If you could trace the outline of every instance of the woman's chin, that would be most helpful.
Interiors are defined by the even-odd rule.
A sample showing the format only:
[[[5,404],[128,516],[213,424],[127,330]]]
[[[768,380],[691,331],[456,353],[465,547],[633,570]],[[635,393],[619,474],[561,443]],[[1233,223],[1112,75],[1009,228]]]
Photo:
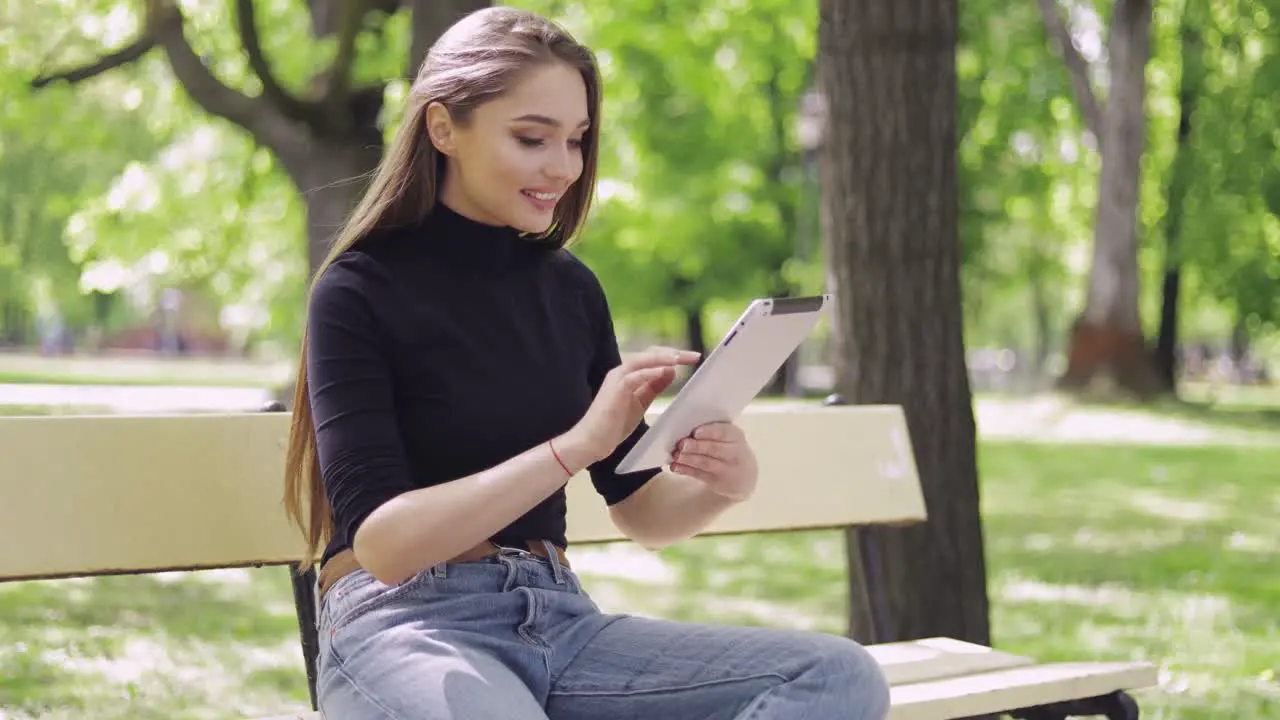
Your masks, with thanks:
[[[518,218],[511,224],[514,228],[523,233],[534,235],[540,235],[546,233],[551,227],[553,223],[553,218],[550,214],[545,217],[524,217]]]

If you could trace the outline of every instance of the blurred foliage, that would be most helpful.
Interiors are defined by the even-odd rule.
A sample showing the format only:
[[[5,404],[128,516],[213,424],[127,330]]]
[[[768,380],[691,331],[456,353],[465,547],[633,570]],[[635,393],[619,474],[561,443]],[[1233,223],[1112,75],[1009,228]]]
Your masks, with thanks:
[[[131,20],[114,3],[100,2],[96,23],[87,18],[78,25],[29,4],[6,4],[0,19],[0,44],[7,52],[0,66],[0,95],[6,99],[0,118],[0,342],[21,339],[20,333],[41,317],[49,317],[55,309],[71,324],[88,324],[95,314],[94,303],[80,283],[82,265],[71,256],[63,242],[68,219],[90,199],[103,193],[133,158],[151,156],[165,145],[173,129],[151,115],[151,108],[167,103],[167,89],[147,77],[154,64],[141,64],[81,88],[54,87],[41,92],[30,92],[29,81],[46,60],[53,37],[59,53],[74,57],[97,51],[100,37],[110,37]]]
[[[87,61],[130,42],[137,32],[136,4],[122,0],[7,3],[0,21],[0,88],[6,99],[0,141],[0,337],[56,308],[70,328],[83,329],[104,311],[86,292],[126,288],[144,313],[160,287],[181,286],[209,296],[241,333],[290,345],[297,331],[305,273],[303,204],[275,158],[234,125],[204,115],[182,92],[159,53],[74,86],[28,87],[32,77]],[[778,292],[814,292],[825,286],[817,233],[816,188],[796,138],[797,110],[812,78],[817,4],[730,0],[647,0],[619,5],[531,0],[517,4],[554,16],[597,51],[605,77],[604,140],[599,204],[576,250],[598,271],[625,326],[682,338],[687,314],[710,309],[709,341],[746,297]],[[958,54],[960,215],[969,344],[1058,347],[1081,298],[1090,247],[1099,157],[1085,140],[1064,63],[1050,50],[1036,3],[963,2]],[[1202,94],[1188,144],[1191,168],[1183,232],[1183,338],[1221,341],[1237,325],[1257,339],[1272,333],[1280,313],[1280,133],[1274,123],[1280,101],[1279,0],[1216,0],[1198,25],[1204,40]],[[1184,3],[1180,0],[1156,6],[1140,213],[1144,317],[1154,334],[1164,256],[1165,191],[1175,152],[1183,55],[1178,33]],[[303,2],[260,0],[255,5],[265,53],[283,86],[300,93],[335,52],[333,41],[314,39]],[[231,2],[185,0],[189,38],[226,84],[252,94],[259,90],[235,31]],[[359,35],[356,81],[399,77],[408,51],[408,15],[402,10]],[[1108,2],[1072,4],[1081,49],[1102,48]],[[386,122],[390,128],[405,88],[396,80],[388,86]]]
[[[806,175],[794,126],[801,96],[809,86],[816,39],[816,4],[806,10],[781,0],[762,0],[749,4],[657,0],[589,9],[581,5],[561,15],[567,27],[597,51],[605,84],[603,182],[599,209],[578,250],[603,278],[618,312],[633,319],[660,320],[672,311],[695,311],[718,301],[737,302],[762,293],[822,290],[815,238],[801,238],[803,202]],[[796,258],[797,243],[812,248],[806,257]]]

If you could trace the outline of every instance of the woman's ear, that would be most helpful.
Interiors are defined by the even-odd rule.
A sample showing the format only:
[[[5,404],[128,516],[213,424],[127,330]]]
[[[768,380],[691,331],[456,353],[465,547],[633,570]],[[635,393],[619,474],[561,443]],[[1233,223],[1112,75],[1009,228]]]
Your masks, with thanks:
[[[456,144],[454,133],[454,126],[448,109],[438,102],[433,102],[428,105],[426,112],[426,130],[432,143],[437,150],[446,156],[450,156],[455,152]]]

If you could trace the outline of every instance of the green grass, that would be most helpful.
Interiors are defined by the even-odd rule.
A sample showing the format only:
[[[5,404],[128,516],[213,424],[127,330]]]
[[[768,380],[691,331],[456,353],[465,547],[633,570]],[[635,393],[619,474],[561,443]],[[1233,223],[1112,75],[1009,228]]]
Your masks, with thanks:
[[[1220,408],[1280,410],[1280,384],[1273,384],[1269,386],[1246,386],[1222,384],[1215,384],[1204,382],[1184,382],[1179,389],[1179,394],[1185,399],[1196,402],[1208,404]]]
[[[1280,484],[1276,483],[1280,449],[1269,447],[1173,447],[986,443],[980,449],[994,642],[999,648],[1044,659],[1147,659],[1161,666],[1161,687],[1139,695],[1146,718],[1261,720],[1280,716],[1280,540]],[[228,718],[287,711],[307,704],[286,570],[279,568],[154,576],[0,584],[0,717],[14,718]],[[577,550],[587,585],[605,609],[635,611],[678,619],[779,625],[842,633],[846,614],[842,543],[838,533],[814,532],[781,535],[699,539],[654,555],[635,550]],[[602,562],[612,556],[628,564],[611,569]]]

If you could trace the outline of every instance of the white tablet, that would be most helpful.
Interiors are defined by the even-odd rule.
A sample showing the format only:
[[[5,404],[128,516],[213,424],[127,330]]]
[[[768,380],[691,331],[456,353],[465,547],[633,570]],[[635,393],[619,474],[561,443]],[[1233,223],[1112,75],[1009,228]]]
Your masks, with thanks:
[[[787,359],[809,334],[831,301],[831,295],[795,298],[765,298],[753,300],[718,345],[698,368],[669,405],[619,464],[618,471],[624,473],[661,467],[671,462],[674,445],[702,424],[735,420],[765,387]]]

